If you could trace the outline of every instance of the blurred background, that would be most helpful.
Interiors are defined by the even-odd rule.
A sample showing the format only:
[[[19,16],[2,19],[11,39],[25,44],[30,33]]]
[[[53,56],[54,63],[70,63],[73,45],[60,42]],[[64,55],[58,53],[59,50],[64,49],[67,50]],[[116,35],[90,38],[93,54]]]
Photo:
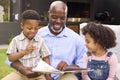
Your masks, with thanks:
[[[63,1],[67,4],[68,8],[68,13],[67,26],[72,29],[77,33],[80,34],[79,31],[79,24],[85,22],[93,21],[100,22],[104,24],[119,25],[120,25],[120,4],[120,0],[61,0]],[[18,27],[21,20],[21,15],[23,11],[29,9],[33,9],[39,12],[41,20],[40,23],[40,27],[47,25],[48,21],[48,10],[50,5],[54,0],[0,0],[0,44],[4,44],[9,43],[9,42],[13,37],[21,32],[21,29]]]

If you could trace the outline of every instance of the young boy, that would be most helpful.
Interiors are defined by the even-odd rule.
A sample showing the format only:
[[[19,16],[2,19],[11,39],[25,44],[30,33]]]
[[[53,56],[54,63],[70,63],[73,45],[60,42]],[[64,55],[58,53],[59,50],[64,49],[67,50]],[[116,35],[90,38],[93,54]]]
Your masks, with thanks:
[[[22,17],[21,25],[20,26],[22,30],[21,34],[17,36],[14,38],[13,39],[10,44],[7,51],[8,59],[12,62],[17,61],[15,60],[19,60],[22,64],[23,66],[28,67],[29,67],[29,70],[30,68],[32,73],[32,68],[36,67],[40,59],[43,59],[46,63],[50,64],[49,57],[50,53],[47,46],[42,38],[37,36],[36,34],[39,28],[39,15],[36,11],[32,10],[27,10],[23,12]],[[35,73],[40,76],[33,78],[29,78],[19,72],[19,68],[18,71],[14,72],[10,74],[1,80],[46,80],[45,76],[43,74]]]

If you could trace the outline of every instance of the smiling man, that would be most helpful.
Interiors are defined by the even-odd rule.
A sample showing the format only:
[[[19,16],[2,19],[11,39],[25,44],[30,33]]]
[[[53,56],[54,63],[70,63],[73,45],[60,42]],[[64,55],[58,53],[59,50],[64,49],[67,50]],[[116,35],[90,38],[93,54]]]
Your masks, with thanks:
[[[38,35],[42,37],[45,41],[51,53],[50,58],[50,62],[51,66],[60,70],[62,70],[68,67],[82,67],[83,59],[83,55],[87,50],[84,43],[85,43],[83,39],[81,38],[82,37],[67,27],[66,26],[66,22],[68,9],[66,4],[64,2],[60,1],[55,1],[51,3],[48,13],[49,13],[48,15],[49,21],[48,25],[42,28],[40,28],[39,32],[38,30]],[[51,80],[55,80],[57,79],[59,75],[55,74],[52,74],[52,79],[48,79]],[[16,69],[18,68],[15,64],[19,65],[17,60],[16,62],[12,63],[12,67]],[[25,67],[24,69],[22,66],[21,70],[23,70],[23,68],[25,72]],[[20,66],[20,63],[19,64]]]

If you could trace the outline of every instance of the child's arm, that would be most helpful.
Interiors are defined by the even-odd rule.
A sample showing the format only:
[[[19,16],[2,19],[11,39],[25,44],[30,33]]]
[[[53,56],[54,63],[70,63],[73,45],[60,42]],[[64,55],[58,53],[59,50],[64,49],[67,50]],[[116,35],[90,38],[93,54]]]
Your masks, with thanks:
[[[86,68],[87,68],[88,58],[87,54],[85,53],[83,57],[83,66],[81,67]],[[88,76],[87,72],[82,72],[82,79],[85,80],[90,80],[89,76]]]
[[[115,54],[112,54],[112,55],[109,60],[108,60],[110,65],[110,69],[109,74],[107,80],[114,80],[115,78],[117,67],[118,62],[117,58]]]
[[[49,56],[46,57],[42,59],[44,60],[44,61],[50,65],[50,63]],[[46,80],[52,80],[51,75],[49,74],[45,74]]]
[[[15,53],[11,54],[8,54],[8,59],[13,62],[14,61],[15,61],[21,58],[25,55],[31,53],[35,48],[36,47],[32,45],[28,45],[25,50]]]

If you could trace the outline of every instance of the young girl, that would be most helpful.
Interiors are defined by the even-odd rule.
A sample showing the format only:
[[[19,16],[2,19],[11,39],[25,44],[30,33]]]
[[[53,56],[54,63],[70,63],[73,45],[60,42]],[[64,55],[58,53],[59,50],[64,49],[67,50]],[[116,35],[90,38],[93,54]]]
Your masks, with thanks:
[[[82,74],[83,80],[113,80],[115,79],[115,75],[117,67],[117,58],[115,54],[111,52],[108,52],[107,49],[111,48],[115,46],[116,46],[116,41],[115,43],[116,38],[115,34],[110,28],[106,27],[101,24],[98,24],[92,22],[88,23],[83,29],[82,27],[82,32],[85,37],[86,45],[87,49],[88,47],[88,52],[85,54],[84,55],[83,66],[84,68],[88,68],[92,70],[92,71],[87,72],[83,72]]]

